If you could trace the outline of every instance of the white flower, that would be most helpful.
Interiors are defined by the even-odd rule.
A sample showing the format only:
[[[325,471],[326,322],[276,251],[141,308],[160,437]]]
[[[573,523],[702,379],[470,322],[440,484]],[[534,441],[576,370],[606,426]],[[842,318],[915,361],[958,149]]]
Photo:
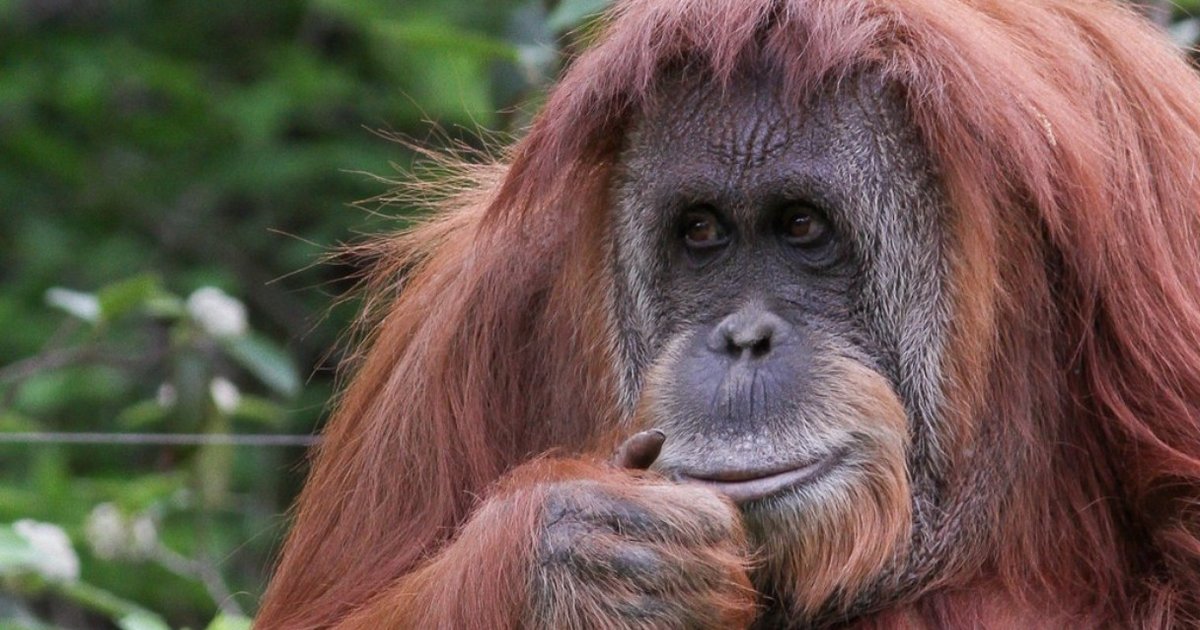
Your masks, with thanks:
[[[131,553],[137,557],[143,558],[152,556],[158,548],[158,542],[157,527],[153,519],[148,515],[143,514],[134,521],[131,528]]]
[[[111,560],[121,555],[126,546],[127,529],[125,519],[118,509],[111,503],[103,503],[94,507],[88,516],[85,523],[85,536],[94,554],[101,559]]]
[[[246,309],[242,302],[215,287],[203,287],[193,292],[188,298],[186,304],[187,311],[195,322],[209,334],[215,337],[235,337],[245,334],[248,328]]]
[[[113,503],[102,503],[94,507],[85,522],[85,535],[93,552],[98,558],[109,560],[121,558],[144,559],[153,556],[159,546],[157,526],[152,516],[144,513],[132,519],[123,515]]]
[[[45,297],[47,303],[63,310],[85,321],[95,323],[101,315],[101,308],[99,300],[95,295],[57,287],[47,289]]]
[[[210,394],[218,410],[226,414],[233,413],[239,406],[241,399],[241,395],[239,389],[233,383],[222,377],[215,377],[210,384]]]
[[[174,407],[177,400],[177,391],[174,386],[169,383],[162,383],[158,389],[156,395],[156,400],[160,407],[165,409]]]
[[[61,527],[53,524],[39,522],[28,519],[23,519],[13,523],[13,530],[27,542],[35,551],[32,568],[49,581],[76,581],[80,576],[80,563],[68,537]]]

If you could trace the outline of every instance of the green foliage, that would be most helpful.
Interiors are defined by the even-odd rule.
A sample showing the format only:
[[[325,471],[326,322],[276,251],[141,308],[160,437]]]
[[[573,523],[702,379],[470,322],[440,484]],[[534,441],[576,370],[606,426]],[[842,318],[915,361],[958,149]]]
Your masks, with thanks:
[[[345,241],[402,228],[417,209],[393,205],[376,214],[350,205],[388,191],[370,173],[391,177],[412,165],[412,154],[375,130],[409,136],[426,145],[450,141],[476,145],[479,127],[502,130],[528,121],[513,107],[533,97],[557,65],[556,42],[541,1],[339,0],[78,3],[0,2],[0,191],[0,433],[314,434],[328,408],[340,339],[357,304],[336,300],[351,287],[356,261],[325,258]],[[98,627],[247,629],[286,522],[282,515],[303,479],[303,449],[221,444],[8,444],[0,434],[0,627],[53,627],[59,618],[84,619]],[[24,518],[58,526],[70,540],[81,570],[77,580],[53,582],[38,575],[26,543],[11,528]]]
[[[233,615],[222,614],[217,616],[207,628],[206,630],[250,630],[251,624],[251,620],[245,617]]]

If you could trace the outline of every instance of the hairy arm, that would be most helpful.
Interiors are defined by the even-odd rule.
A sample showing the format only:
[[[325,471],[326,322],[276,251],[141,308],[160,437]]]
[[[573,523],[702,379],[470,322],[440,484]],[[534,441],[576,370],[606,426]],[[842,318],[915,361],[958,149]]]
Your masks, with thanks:
[[[705,488],[678,485],[606,465],[576,460],[538,460],[515,470],[478,508],[453,541],[420,568],[402,578],[337,626],[344,629],[391,628],[551,628],[574,627],[601,628],[745,628],[754,614],[755,594],[745,574],[744,536],[735,510],[727,501]]]

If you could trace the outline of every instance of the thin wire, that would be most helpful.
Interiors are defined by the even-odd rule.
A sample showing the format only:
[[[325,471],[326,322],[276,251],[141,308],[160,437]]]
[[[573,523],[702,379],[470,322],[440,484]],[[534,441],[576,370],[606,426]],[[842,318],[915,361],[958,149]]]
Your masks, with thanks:
[[[246,446],[285,447],[307,447],[319,443],[321,437],[309,435],[259,434],[180,434],[146,433],[30,432],[0,432],[0,444],[82,444],[105,445],[219,445]]]

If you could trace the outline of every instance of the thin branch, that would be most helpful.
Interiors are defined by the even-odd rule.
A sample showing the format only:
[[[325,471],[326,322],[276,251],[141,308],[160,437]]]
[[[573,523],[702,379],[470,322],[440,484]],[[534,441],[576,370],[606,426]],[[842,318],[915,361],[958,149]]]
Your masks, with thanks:
[[[11,364],[0,369],[0,383],[17,382],[25,380],[42,372],[61,368],[90,361],[94,358],[99,351],[99,347],[89,345],[53,350],[48,351]]]
[[[208,563],[186,557],[159,543],[152,558],[169,571],[184,578],[199,580],[204,586],[209,595],[223,613],[227,615],[244,616],[244,612],[233,596],[216,567]]]
[[[166,353],[166,348],[157,348],[153,350],[136,354],[101,344],[89,344],[46,351],[0,368],[0,384],[17,384],[43,372],[88,363],[96,363],[131,368],[139,368],[152,365],[160,360]]]

